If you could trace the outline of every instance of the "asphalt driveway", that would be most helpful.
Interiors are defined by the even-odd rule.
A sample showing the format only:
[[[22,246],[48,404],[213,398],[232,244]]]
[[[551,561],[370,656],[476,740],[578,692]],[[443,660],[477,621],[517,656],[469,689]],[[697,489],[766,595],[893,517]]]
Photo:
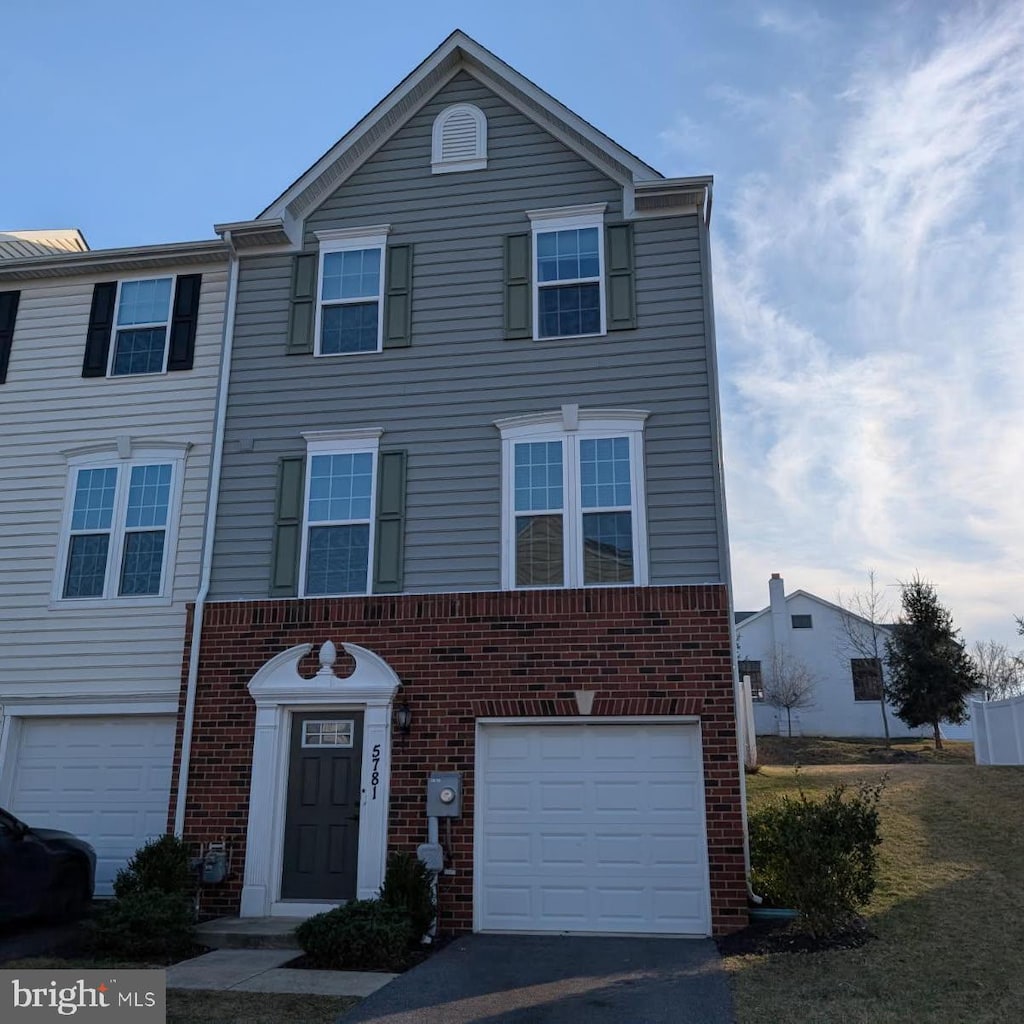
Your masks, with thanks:
[[[369,997],[339,1020],[345,1024],[585,1024],[734,1024],[729,986],[714,943],[709,940],[511,935],[471,935],[456,940],[423,963]]]

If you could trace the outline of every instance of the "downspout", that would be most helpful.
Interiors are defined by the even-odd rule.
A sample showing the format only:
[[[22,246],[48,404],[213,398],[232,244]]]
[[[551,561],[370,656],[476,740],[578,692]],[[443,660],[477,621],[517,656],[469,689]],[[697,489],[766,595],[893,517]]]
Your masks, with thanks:
[[[204,532],[200,582],[193,613],[180,762],[178,774],[174,824],[174,834],[179,837],[183,835],[198,678],[199,661],[205,606],[210,587],[214,539],[220,484],[225,432],[226,413],[233,343],[239,269],[239,259],[229,231],[224,231],[223,240],[229,247],[229,269],[222,336],[222,347]]]
[[[721,527],[720,548],[722,552],[724,575],[727,586],[731,668],[734,694],[734,707],[742,823],[746,887],[748,898],[755,904],[762,904],[763,898],[753,892],[750,879],[751,869],[745,770],[745,746],[744,727],[739,712],[742,691],[735,654],[736,650],[735,621],[722,445],[721,404],[719,384],[709,234],[712,200],[712,185],[708,183],[703,217],[698,211],[698,232],[701,249],[702,286],[704,291],[706,312],[705,333],[708,361],[709,390],[716,443],[714,470],[721,511]]]

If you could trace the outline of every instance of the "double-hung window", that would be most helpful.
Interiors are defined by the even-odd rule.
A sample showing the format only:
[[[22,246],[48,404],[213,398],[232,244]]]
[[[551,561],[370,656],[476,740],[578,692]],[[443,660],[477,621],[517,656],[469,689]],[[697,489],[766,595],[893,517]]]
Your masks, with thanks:
[[[307,458],[304,531],[301,564],[302,596],[360,594],[369,593],[373,558],[378,443],[382,430],[307,433]]]
[[[642,585],[647,582],[646,521],[643,466],[643,425],[646,413],[629,410],[589,412],[566,405],[560,412],[500,420],[497,424],[502,434],[505,481],[503,491],[504,525],[503,585],[507,588],[566,587],[633,584]]]
[[[183,449],[136,451],[126,458],[97,453],[72,458],[58,581],[54,589],[54,598],[62,601],[165,597],[169,593],[176,523],[181,491]]]
[[[534,338],[542,339],[605,334],[604,257],[604,203],[565,209],[526,211],[532,223]]]
[[[339,355],[381,351],[384,316],[384,259],[387,230],[384,226],[374,229],[360,229],[357,234],[346,229],[319,232],[320,250],[315,333],[315,354],[320,355]]]
[[[169,276],[142,280],[126,280],[119,282],[114,325],[114,338],[111,346],[109,376],[161,373],[166,369],[167,353],[167,339],[174,279]]]

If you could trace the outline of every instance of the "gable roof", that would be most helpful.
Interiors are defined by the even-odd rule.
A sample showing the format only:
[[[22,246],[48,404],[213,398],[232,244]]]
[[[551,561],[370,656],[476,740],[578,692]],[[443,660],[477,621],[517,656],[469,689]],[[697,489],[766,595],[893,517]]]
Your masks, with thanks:
[[[869,620],[836,604],[802,589],[798,589],[784,596],[787,603],[793,598],[803,597],[829,609],[859,620],[869,626],[871,625]],[[770,605],[756,612],[737,612],[735,622],[737,626],[745,625],[769,613]],[[882,632],[889,633],[892,628],[891,624],[874,623],[875,628]]]
[[[281,220],[286,223],[302,220],[364,163],[427,102],[461,70],[468,73],[621,185],[664,178],[660,173],[602,133],[460,30],[455,31],[298,179],[257,216],[256,220]]]
[[[32,258],[36,257],[89,251],[89,247],[82,233],[77,229],[46,229],[42,230],[12,230],[0,231],[0,260]]]

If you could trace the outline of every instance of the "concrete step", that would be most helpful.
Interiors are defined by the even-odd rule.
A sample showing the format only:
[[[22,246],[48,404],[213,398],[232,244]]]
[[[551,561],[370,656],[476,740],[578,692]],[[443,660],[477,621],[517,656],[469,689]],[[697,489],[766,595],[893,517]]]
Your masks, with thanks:
[[[266,949],[299,950],[293,930],[302,922],[302,918],[267,917],[261,918],[241,918],[225,917],[206,922],[197,926],[196,931],[197,942],[215,949]]]

